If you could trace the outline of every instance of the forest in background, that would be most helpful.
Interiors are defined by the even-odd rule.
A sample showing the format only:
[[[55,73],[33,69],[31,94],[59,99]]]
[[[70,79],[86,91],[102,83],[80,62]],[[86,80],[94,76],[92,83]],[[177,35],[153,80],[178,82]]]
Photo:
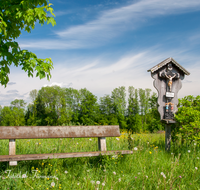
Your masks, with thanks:
[[[160,121],[160,117],[157,108],[157,95],[149,89],[137,89],[131,86],[128,89],[128,94],[124,86],[116,88],[111,92],[111,95],[105,95],[99,99],[86,88],[78,90],[71,88],[62,88],[58,86],[48,87],[42,87],[39,91],[33,90],[29,93],[32,102],[27,105],[23,99],[16,99],[11,102],[9,106],[0,107],[0,126],[43,126],[50,125],[48,126],[69,125],[120,125],[120,128],[130,130],[134,132],[142,132],[146,131],[153,132],[164,129],[164,125]]]

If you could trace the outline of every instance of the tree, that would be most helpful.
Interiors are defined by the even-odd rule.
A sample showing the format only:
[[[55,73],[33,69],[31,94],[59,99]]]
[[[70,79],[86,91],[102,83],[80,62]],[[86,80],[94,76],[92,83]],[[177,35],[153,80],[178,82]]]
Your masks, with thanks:
[[[53,10],[51,7],[52,4],[47,0],[25,0],[27,1],[19,0],[2,0],[0,3],[0,84],[6,86],[9,81],[8,75],[10,72],[10,67],[13,63],[15,67],[22,66],[22,70],[28,73],[28,77],[33,76],[33,72],[36,71],[36,77],[40,76],[40,79],[47,77],[48,81],[51,76],[50,71],[53,67],[53,64],[51,58],[42,59],[38,58],[35,54],[27,50],[21,50],[21,49],[15,39],[20,36],[23,29],[28,32],[34,29],[36,21],[43,25],[46,21],[48,25],[50,22],[54,26],[56,23],[53,17],[46,16],[49,11],[54,17]]]
[[[111,97],[113,101],[115,114],[117,115],[118,121],[121,128],[125,128],[127,127],[125,115],[126,113],[126,95],[125,88],[126,87],[122,86],[118,88],[116,88],[112,91],[112,95]]]
[[[179,105],[178,111],[175,116],[175,118],[177,122],[177,126],[172,129],[172,140],[174,141],[178,140],[178,134],[181,134],[181,139],[182,143],[187,140],[187,142],[191,142],[190,143],[194,140],[200,143],[200,96],[194,97],[190,95],[191,96],[187,96],[182,99],[179,99]]]
[[[16,99],[9,104],[11,104],[11,108],[17,107],[18,108],[23,108],[24,109],[26,105],[26,102],[22,99]]]

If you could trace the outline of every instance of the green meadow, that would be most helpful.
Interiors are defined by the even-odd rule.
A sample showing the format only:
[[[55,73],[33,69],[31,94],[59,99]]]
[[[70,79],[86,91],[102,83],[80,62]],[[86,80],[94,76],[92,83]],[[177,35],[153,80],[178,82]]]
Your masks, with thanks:
[[[62,159],[37,160],[29,161],[19,161],[17,166],[9,166],[9,162],[0,162],[0,189],[6,190],[9,189],[15,190],[28,189],[44,189],[48,190],[53,189],[92,189],[117,190],[146,189],[150,190],[159,189],[200,189],[200,159],[199,145],[194,141],[190,144],[171,146],[171,151],[165,152],[165,134],[132,134],[129,139],[126,131],[121,131],[121,138],[112,137],[106,138],[108,150],[125,150],[132,149],[134,154],[128,155],[117,155],[93,157],[72,158]],[[97,151],[98,147],[97,138],[60,138],[58,139],[30,139],[16,140],[16,154],[52,153],[73,152]],[[8,140],[1,140],[0,143],[1,154],[4,155],[8,154]]]

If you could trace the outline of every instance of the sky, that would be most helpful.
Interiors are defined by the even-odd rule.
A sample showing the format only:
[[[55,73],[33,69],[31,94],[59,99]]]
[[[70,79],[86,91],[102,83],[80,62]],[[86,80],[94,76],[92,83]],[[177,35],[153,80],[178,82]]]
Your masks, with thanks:
[[[182,81],[182,88],[178,94],[179,99],[189,95],[195,96],[200,95],[200,55],[199,51],[200,47],[200,0],[102,0],[50,0],[55,16],[56,24],[54,27],[46,24],[42,26],[37,22],[35,28],[30,34],[22,30],[22,35],[16,40],[22,49],[26,49],[35,53],[40,58],[47,58],[51,57],[55,68],[51,71],[52,77],[49,82],[46,78],[41,80],[37,77],[29,78],[27,73],[22,71],[20,67],[11,66],[9,78],[10,80],[6,88],[0,86],[0,105],[7,106],[15,99],[22,99],[30,103],[29,94],[31,90],[36,89],[38,90],[45,86],[59,85],[66,88],[71,87],[77,89],[86,88],[99,98],[107,94],[111,94],[112,90],[121,86],[125,86],[127,91],[129,86],[142,89],[149,88],[154,92],[157,92],[153,85],[153,80],[148,70],[164,60],[171,57],[191,73]]]

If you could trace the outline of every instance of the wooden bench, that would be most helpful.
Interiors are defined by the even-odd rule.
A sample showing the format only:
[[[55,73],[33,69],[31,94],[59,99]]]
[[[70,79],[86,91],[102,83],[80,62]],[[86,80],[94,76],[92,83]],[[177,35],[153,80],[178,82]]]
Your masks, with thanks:
[[[87,157],[103,155],[122,154],[132,154],[134,151],[127,150],[123,150],[107,151],[106,142],[106,137],[119,137],[120,133],[119,126],[115,125],[109,126],[0,126],[0,139],[9,139],[9,155],[0,155],[0,160],[1,162],[5,161],[9,161],[9,165],[17,165],[17,161],[28,160],[50,159],[59,158],[82,157]],[[39,154],[34,154],[16,155],[15,139],[33,139],[56,138],[90,138],[93,137],[98,137],[98,147],[99,151],[93,152],[87,152],[65,153],[61,153]]]

